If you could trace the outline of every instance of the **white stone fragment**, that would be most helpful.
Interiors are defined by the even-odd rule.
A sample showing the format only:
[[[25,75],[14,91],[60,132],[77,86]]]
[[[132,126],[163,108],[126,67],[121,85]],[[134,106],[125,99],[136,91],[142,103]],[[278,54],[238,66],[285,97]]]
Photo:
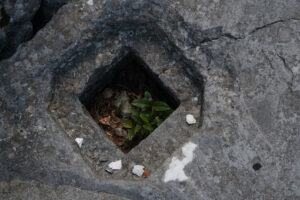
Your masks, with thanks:
[[[184,181],[188,179],[184,171],[184,167],[193,160],[193,152],[197,146],[197,145],[191,142],[188,143],[187,143],[182,147],[182,151],[184,158],[180,160],[176,157],[173,157],[168,169],[165,173],[164,180],[164,182],[174,181],[178,180],[179,181]]]
[[[120,170],[122,167],[122,161],[121,160],[117,160],[119,161],[111,162],[108,166],[108,167],[114,170]]]
[[[189,114],[187,114],[186,117],[186,121],[189,125],[197,123],[196,122],[196,120],[193,115]]]
[[[75,141],[77,143],[80,149],[82,146],[83,142],[83,138],[76,138]]]
[[[133,168],[132,173],[140,177],[143,175],[144,171],[144,166],[140,165],[135,165]]]
[[[88,0],[87,3],[88,5],[93,6],[93,0]]]

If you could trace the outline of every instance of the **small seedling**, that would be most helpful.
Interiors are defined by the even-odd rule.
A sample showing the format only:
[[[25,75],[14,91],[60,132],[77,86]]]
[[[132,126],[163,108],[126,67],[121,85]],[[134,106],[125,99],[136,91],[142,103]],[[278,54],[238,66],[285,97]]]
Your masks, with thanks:
[[[139,135],[145,137],[148,135],[166,119],[173,111],[171,107],[166,103],[162,101],[153,101],[151,94],[147,91],[146,91],[143,98],[133,100],[130,105],[134,106],[130,109],[131,114],[130,118],[122,118],[121,121],[123,127],[127,129],[128,133],[127,139],[131,141],[135,136]]]

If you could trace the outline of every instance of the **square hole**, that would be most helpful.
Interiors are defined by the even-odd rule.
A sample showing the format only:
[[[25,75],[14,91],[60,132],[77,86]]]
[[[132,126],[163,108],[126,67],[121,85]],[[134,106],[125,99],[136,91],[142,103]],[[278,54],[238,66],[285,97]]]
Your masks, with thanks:
[[[149,67],[146,63],[133,52],[129,52],[121,58],[116,60],[110,65],[102,67],[96,70],[90,78],[84,91],[80,96],[80,102],[84,105],[98,125],[102,128],[108,137],[126,154],[137,145],[157,128],[161,122],[179,106],[180,102],[177,98]],[[150,93],[152,97],[152,103],[164,102],[172,109],[167,111],[162,111],[157,107],[153,111],[153,106],[149,106],[143,110],[139,107],[131,104],[134,100],[144,98],[146,91]],[[153,116],[140,117],[137,119],[133,119],[132,112],[129,108],[133,108],[138,111],[138,117],[142,112]],[[140,129],[137,124],[140,124],[141,128],[131,140],[127,133]],[[167,106],[161,109],[167,109]],[[129,124],[132,124],[131,129]],[[127,128],[123,126],[128,126]]]

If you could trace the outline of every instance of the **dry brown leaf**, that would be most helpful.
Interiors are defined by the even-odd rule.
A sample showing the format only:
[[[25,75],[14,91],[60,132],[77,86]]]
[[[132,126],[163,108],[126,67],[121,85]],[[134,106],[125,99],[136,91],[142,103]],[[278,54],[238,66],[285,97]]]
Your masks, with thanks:
[[[127,92],[127,93],[130,98],[133,99],[137,99],[139,96],[134,93],[130,91]]]
[[[105,131],[108,136],[112,136],[113,134],[108,131]]]
[[[112,118],[112,123],[118,124],[119,122],[120,124],[120,118]]]
[[[142,178],[146,178],[151,174],[150,171],[146,170],[144,170],[144,172],[142,176]]]
[[[116,139],[112,141],[118,146],[122,146],[124,144],[125,140],[116,140]]]
[[[118,117],[116,115],[116,111],[117,110],[113,109],[111,111],[111,116],[115,118],[116,117]]]
[[[99,121],[100,123],[106,125],[110,125],[110,121],[111,117],[109,116],[107,117],[101,118]]]
[[[114,123],[113,122],[110,126],[115,129],[116,128],[118,128],[118,124]]]

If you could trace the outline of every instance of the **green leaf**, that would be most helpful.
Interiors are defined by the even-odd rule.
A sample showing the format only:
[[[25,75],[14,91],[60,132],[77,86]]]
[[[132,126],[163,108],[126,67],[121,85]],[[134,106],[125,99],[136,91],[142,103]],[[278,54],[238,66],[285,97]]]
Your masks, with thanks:
[[[121,120],[122,125],[126,128],[132,128],[132,121],[127,119],[121,119],[120,122]]]
[[[144,135],[148,135],[150,132],[147,130],[143,128],[141,130],[141,134]]]
[[[145,124],[144,123],[143,128],[151,132],[155,129],[150,125],[152,124]]]
[[[152,101],[152,97],[150,93],[147,91],[145,91],[144,96],[145,99],[149,101]]]
[[[172,110],[170,106],[166,103],[161,101],[155,101],[154,103],[153,101],[152,110],[157,111],[167,111]]]
[[[162,113],[162,119],[166,119],[173,111],[174,110],[169,110]]]
[[[135,108],[131,107],[130,110],[130,111],[132,114],[133,115],[139,115],[139,113]]]
[[[155,120],[157,121],[156,122],[157,126],[159,126],[163,121],[163,120],[159,118]]]
[[[123,101],[122,101],[117,109],[116,113],[117,117],[118,115],[119,117],[122,110],[123,106]]]
[[[150,123],[151,125],[156,126],[157,123],[155,119],[153,119]]]
[[[131,105],[132,103],[132,105],[142,109],[145,109],[151,106],[151,102],[147,101],[149,100],[143,99],[137,99],[133,101],[132,101]]]
[[[141,121],[139,117],[139,112],[134,108],[130,108],[131,114],[131,118],[136,122],[140,122]]]
[[[142,113],[141,111],[140,117],[143,121],[149,123],[151,121],[152,117],[152,116],[151,112],[147,111],[143,111]]]
[[[140,123],[141,121],[139,117],[139,115],[131,115],[131,117],[135,122]]]
[[[136,133],[135,133],[133,129],[129,129],[131,130],[128,130],[128,135],[127,136],[130,141],[132,140]]]
[[[141,130],[142,126],[139,124],[138,123],[134,129],[135,134],[139,132]]]

